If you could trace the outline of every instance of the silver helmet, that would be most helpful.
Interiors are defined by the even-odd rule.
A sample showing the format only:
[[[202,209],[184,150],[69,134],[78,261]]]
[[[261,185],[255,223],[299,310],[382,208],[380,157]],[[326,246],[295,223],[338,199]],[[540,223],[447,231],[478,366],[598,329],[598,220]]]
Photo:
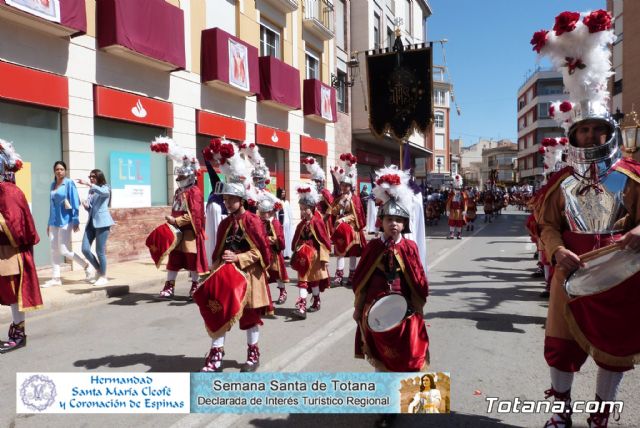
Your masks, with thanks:
[[[400,170],[395,164],[376,171],[376,186],[372,191],[375,198],[383,203],[378,212],[378,217],[391,216],[400,217],[406,219],[405,226],[402,233],[411,233],[410,226],[410,215],[413,202],[413,193],[408,184],[410,176],[407,172]]]

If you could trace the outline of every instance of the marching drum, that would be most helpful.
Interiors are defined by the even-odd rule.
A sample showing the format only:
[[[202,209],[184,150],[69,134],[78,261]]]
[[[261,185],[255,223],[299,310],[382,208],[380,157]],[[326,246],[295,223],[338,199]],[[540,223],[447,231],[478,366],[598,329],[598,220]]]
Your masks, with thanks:
[[[311,245],[307,244],[301,244],[298,248],[293,255],[290,262],[291,267],[302,277],[307,275],[316,256],[316,250]]]
[[[591,295],[607,290],[614,287],[640,271],[640,256],[637,252],[627,249],[623,249],[617,244],[614,244],[583,254],[580,258],[582,262],[586,263],[586,267],[578,269],[569,276],[565,282],[564,287],[567,294],[572,297]]]
[[[388,331],[396,327],[402,323],[408,314],[408,306],[406,298],[402,294],[396,293],[389,293],[375,300],[366,313],[366,322],[369,329],[373,332],[379,333]]]
[[[155,263],[158,269],[165,257],[179,245],[182,239],[182,233],[178,227],[165,223],[164,223],[153,230],[148,236],[145,243],[149,249],[151,257]]]
[[[340,224],[336,227],[334,232],[331,236],[331,240],[335,246],[336,254],[346,254],[352,243],[356,238],[355,230],[346,222],[340,222]]]

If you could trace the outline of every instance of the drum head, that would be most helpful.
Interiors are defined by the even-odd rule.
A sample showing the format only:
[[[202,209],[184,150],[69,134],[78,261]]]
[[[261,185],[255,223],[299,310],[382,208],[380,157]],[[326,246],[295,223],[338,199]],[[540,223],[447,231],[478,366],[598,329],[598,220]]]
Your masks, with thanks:
[[[389,294],[377,300],[370,308],[367,315],[367,322],[369,329],[375,332],[383,332],[391,329],[398,325],[404,320],[408,307],[405,297],[400,294]]]
[[[603,255],[587,262],[585,267],[579,269],[569,276],[565,283],[565,289],[568,294],[573,297],[577,296],[590,295],[607,290],[619,284],[636,273],[640,270],[640,256],[635,252],[631,250],[616,250]]]

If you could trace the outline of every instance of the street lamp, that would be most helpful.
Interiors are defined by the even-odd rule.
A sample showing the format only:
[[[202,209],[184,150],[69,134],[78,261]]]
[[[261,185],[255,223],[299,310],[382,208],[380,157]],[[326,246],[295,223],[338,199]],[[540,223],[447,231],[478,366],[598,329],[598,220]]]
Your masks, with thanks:
[[[621,124],[621,129],[624,148],[627,153],[635,153],[640,143],[640,124],[637,115],[635,111],[632,106],[632,111],[626,114]]]
[[[442,165],[442,160],[441,158],[437,158],[437,162],[438,174],[440,174],[440,170]]]
[[[343,76],[339,76],[335,74],[331,73],[331,84],[333,87],[338,88],[342,86],[351,87],[355,84],[355,80],[359,73],[359,62],[357,58],[358,52],[356,51],[351,54],[350,59],[346,64],[348,68],[348,75]]]

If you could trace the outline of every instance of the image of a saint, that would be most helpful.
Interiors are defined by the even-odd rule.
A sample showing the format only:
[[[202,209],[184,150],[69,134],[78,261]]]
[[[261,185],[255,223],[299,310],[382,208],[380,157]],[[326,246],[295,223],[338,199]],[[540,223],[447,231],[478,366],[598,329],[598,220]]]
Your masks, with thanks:
[[[245,91],[249,91],[248,51],[247,47],[231,39],[229,41],[229,83]]]

